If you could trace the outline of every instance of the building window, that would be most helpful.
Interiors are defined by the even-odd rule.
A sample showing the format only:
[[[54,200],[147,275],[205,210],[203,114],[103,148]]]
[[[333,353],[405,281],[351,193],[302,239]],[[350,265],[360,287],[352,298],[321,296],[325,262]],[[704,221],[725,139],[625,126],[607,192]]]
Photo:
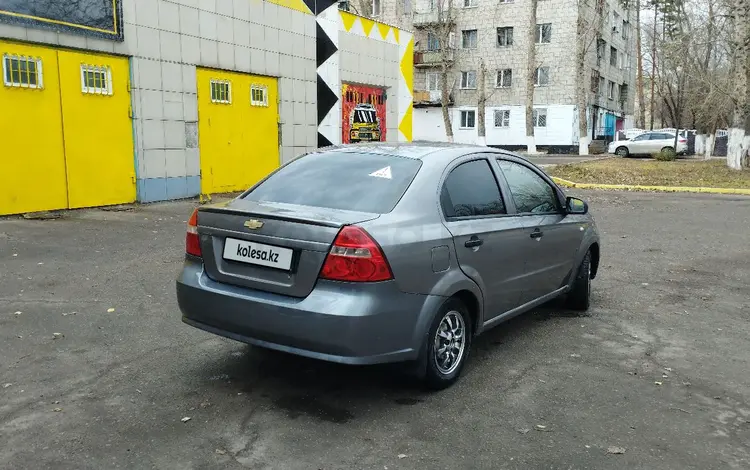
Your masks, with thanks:
[[[619,87],[619,94],[620,102],[624,103],[628,98],[628,85],[626,84],[621,84]]]
[[[475,89],[477,85],[476,84],[476,71],[461,71],[461,89]]]
[[[497,46],[502,47],[513,46],[513,27],[497,27]]]
[[[436,33],[431,32],[427,32],[427,50],[430,51],[436,51],[440,50],[440,42],[438,37]]]
[[[536,43],[538,44],[551,43],[552,27],[552,23],[547,23],[543,24],[536,24]]]
[[[549,67],[539,67],[535,70],[534,83],[535,86],[545,86],[549,85]]]
[[[497,71],[496,80],[496,87],[501,88],[510,88],[512,85],[512,69],[502,69]]]
[[[598,95],[599,93],[599,85],[600,75],[598,71],[596,70],[592,70],[590,87],[591,91],[592,92]]]
[[[630,25],[628,21],[624,20],[623,19],[622,26],[622,39],[627,40],[629,37],[629,31]]]
[[[381,12],[381,4],[380,0],[372,0],[371,16],[380,16]]]
[[[533,110],[532,116],[534,125],[534,127],[547,127],[547,108],[539,108]]]
[[[621,59],[620,64],[620,69],[622,69],[629,68],[630,62],[630,58],[629,54],[625,53],[621,53],[620,56]]]
[[[36,88],[40,89],[43,88],[42,62],[40,58],[36,58],[25,56],[3,54],[3,76],[5,86],[10,87]]]
[[[460,127],[463,129],[471,129],[475,128],[476,122],[476,111],[472,110],[460,110]]]
[[[439,91],[440,87],[440,73],[436,72],[430,72],[426,74],[426,87],[428,91]]]
[[[477,5],[477,0],[463,0],[463,4],[464,8],[469,8],[478,6]]]
[[[618,53],[617,49],[614,47],[610,47],[610,65],[613,66],[617,67],[618,65],[618,56],[617,58]]]
[[[510,127],[510,110],[494,110],[494,126],[497,128],[505,128]]]
[[[499,0],[498,3],[503,4],[510,4],[514,2],[514,0]]]
[[[473,49],[477,48],[477,43],[478,33],[476,29],[472,30],[462,30],[462,48],[467,49]]]
[[[231,104],[231,82],[226,80],[213,80],[213,78],[210,82],[211,94],[211,102],[216,103]]]
[[[607,42],[600,38],[598,39],[597,40],[597,66],[601,66],[606,56],[606,43]]]
[[[268,93],[267,86],[254,84],[251,87],[251,106],[268,106]]]
[[[605,89],[606,81],[604,77],[600,76],[599,81],[599,86],[598,91],[600,96],[603,96]]]
[[[81,67],[81,90],[85,94],[112,95],[113,91],[112,86],[111,68],[104,66],[97,66],[82,64]]]
[[[403,13],[404,15],[408,15],[412,13],[412,4],[411,0],[404,0],[404,4]]]
[[[613,100],[615,99],[615,95],[616,91],[615,90],[616,86],[614,82],[609,80],[608,85],[608,99]]]
[[[617,33],[621,23],[620,15],[618,13],[614,12],[612,14],[612,34]]]

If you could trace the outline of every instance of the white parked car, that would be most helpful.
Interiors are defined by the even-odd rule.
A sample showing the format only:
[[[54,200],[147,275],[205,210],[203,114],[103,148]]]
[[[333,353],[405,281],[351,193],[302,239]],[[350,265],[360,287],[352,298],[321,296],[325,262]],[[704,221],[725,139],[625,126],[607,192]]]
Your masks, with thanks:
[[[678,136],[676,150],[674,144],[675,138],[675,134],[661,131],[649,131],[636,136],[631,139],[611,142],[608,147],[608,153],[615,154],[623,157],[627,157],[633,155],[650,155],[668,149],[675,150],[678,155],[686,154],[688,149],[686,137]]]

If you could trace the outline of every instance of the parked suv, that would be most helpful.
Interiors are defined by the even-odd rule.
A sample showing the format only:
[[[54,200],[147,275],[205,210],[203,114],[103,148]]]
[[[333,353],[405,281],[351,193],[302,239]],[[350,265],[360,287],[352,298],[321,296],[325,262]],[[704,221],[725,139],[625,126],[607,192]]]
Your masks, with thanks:
[[[650,155],[665,150],[675,150],[678,155],[686,154],[688,148],[686,138],[682,136],[678,137],[676,150],[674,145],[675,137],[674,133],[651,131],[639,135],[629,140],[616,141],[609,144],[608,152],[624,157],[635,155]]]

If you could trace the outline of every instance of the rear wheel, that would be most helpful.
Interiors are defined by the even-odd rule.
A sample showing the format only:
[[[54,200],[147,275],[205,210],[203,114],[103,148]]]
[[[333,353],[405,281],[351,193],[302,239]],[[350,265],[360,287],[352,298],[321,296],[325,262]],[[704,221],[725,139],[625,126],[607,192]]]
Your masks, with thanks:
[[[619,156],[624,158],[629,156],[629,151],[626,146],[621,146],[616,149],[615,154]]]
[[[567,306],[573,310],[582,311],[588,311],[590,304],[591,280],[591,251],[588,251],[584,257],[578,269],[572,288],[567,297]]]
[[[459,299],[449,299],[441,307],[434,319],[427,337],[420,366],[424,370],[424,383],[431,389],[436,390],[445,389],[457,381],[469,356],[472,339],[473,330],[471,318],[465,305]]]

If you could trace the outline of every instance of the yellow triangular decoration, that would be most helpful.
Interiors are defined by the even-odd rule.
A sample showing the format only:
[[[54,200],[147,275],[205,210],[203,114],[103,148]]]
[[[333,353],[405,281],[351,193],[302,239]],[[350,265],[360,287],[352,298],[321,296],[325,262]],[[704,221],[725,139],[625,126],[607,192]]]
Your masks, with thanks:
[[[393,28],[393,32],[395,40],[398,45],[399,42],[399,29],[395,28]]]
[[[413,49],[414,43],[412,38],[409,42],[400,63],[400,68],[406,84],[409,91],[409,93],[413,95]]]
[[[388,39],[387,38],[388,33],[391,28],[387,25],[381,23],[377,23],[377,26],[381,35],[384,40]]]
[[[342,22],[346,31],[349,32],[352,28],[357,18],[358,17],[350,13],[344,11],[340,11]]]
[[[412,133],[413,113],[413,104],[409,102],[409,106],[399,126],[399,131],[403,134],[407,141],[407,142],[411,142],[413,139]]]
[[[375,22],[371,20],[363,18],[360,18],[363,28],[365,35],[365,36],[369,37],[372,30],[375,24]]]

